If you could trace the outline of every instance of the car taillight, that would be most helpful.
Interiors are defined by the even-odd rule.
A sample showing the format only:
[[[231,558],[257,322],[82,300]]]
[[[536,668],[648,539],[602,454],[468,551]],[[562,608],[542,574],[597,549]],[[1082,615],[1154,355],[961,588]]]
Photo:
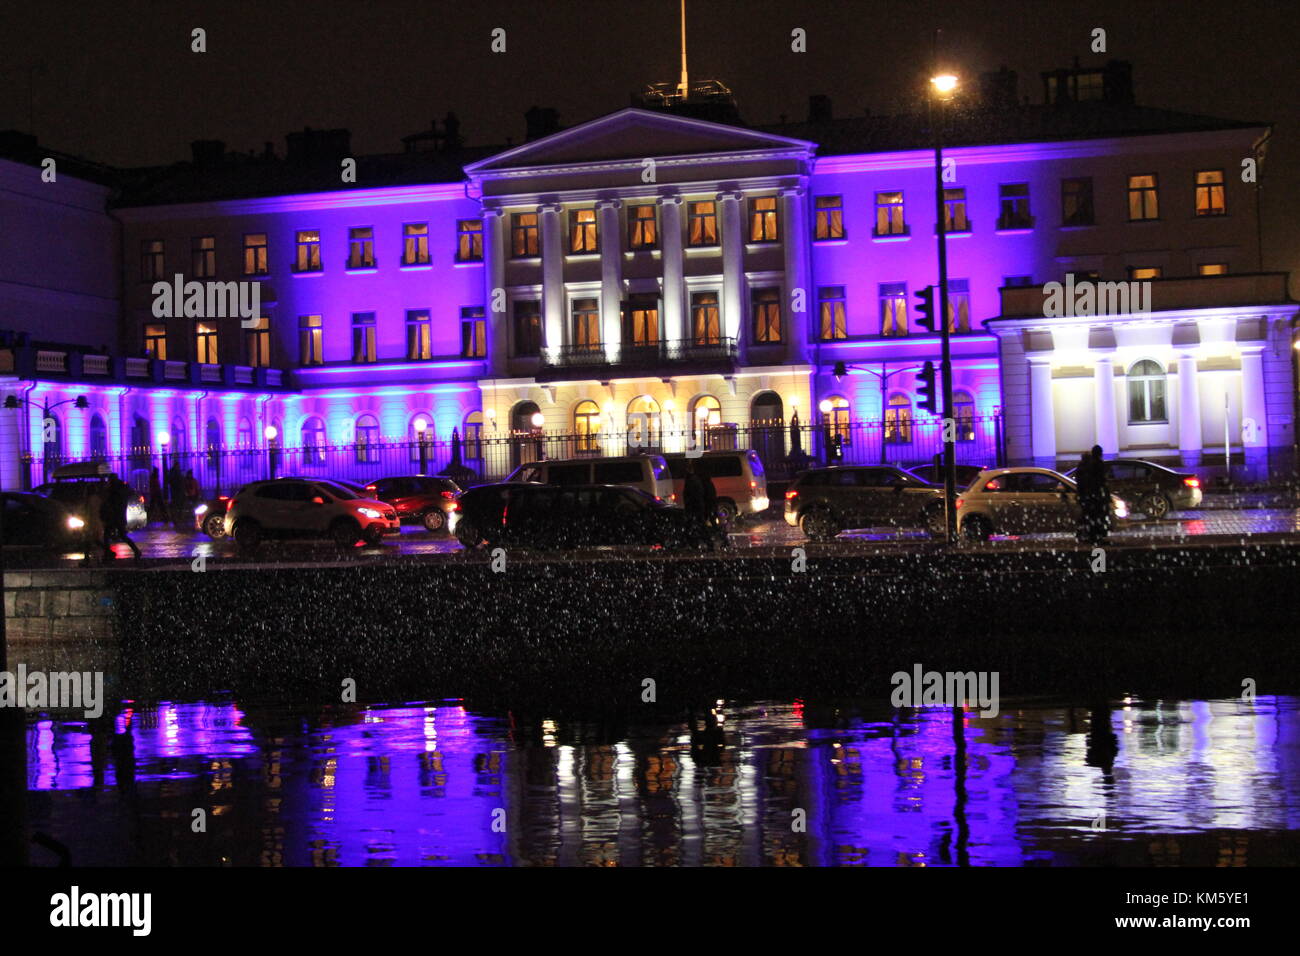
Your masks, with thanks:
[[[1200,482],[1198,477],[1192,476],[1184,479],[1184,484],[1189,487],[1194,488],[1200,488]]]
[[[234,508],[237,503],[237,499],[231,499],[229,502],[228,509]]]
[[[757,486],[756,481],[750,479],[749,484],[751,491],[755,491]]]
[[[440,492],[441,497],[448,499],[453,499],[455,496],[453,492],[445,490]]]
[[[961,508],[964,504],[964,500],[961,498],[957,498],[955,502],[955,508]]]
[[[678,499],[675,493],[669,495],[669,500],[674,502]]]
[[[508,509],[508,504],[503,509],[502,513],[501,522],[503,526],[507,523]]]
[[[797,489],[789,489],[785,494],[785,499],[790,500],[795,498],[799,495]]]
[[[228,501],[230,500],[229,496],[220,496],[219,495],[218,500],[224,501]]]
[[[452,507],[451,505],[451,510],[456,511],[462,510],[459,502],[453,502]]]
[[[376,486],[372,484],[365,486],[365,490],[369,492],[373,492],[376,490]]]

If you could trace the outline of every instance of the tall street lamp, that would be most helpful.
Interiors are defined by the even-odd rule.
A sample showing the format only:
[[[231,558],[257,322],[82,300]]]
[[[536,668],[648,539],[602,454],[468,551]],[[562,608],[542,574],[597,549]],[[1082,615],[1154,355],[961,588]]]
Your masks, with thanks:
[[[424,475],[427,470],[428,448],[426,432],[429,423],[422,417],[418,417],[413,424],[414,429],[416,433],[419,452],[419,474]]]
[[[911,366],[888,371],[887,363],[882,362],[879,371],[865,366],[849,365],[841,361],[834,364],[833,374],[838,383],[847,373],[851,369],[876,376],[880,384],[881,420],[881,464],[887,464],[887,455],[885,437],[885,419],[887,404],[887,394],[888,380],[896,375],[920,370],[921,366]]]
[[[940,302],[938,321],[941,325],[941,363],[943,426],[943,462],[946,540],[950,543],[956,542],[957,520],[955,501],[955,424],[953,418],[953,401],[945,215],[942,154],[942,128],[946,102],[959,86],[958,77],[947,73],[938,73],[931,78],[932,94],[926,101],[934,139],[936,211]],[[935,31],[935,57],[937,66],[940,30]]]
[[[539,411],[532,414],[530,421],[536,436],[536,441],[537,455],[536,460],[540,461],[545,459],[545,451],[543,433],[544,415]]]
[[[277,458],[274,443],[278,435],[278,431],[274,425],[267,425],[264,430],[264,436],[266,440],[267,448],[268,472],[271,479],[276,478],[277,464]]]
[[[76,408],[84,410],[89,407],[86,395],[79,395],[72,399],[68,399],[51,404],[46,401],[42,402],[42,481],[49,481],[48,466],[45,450],[48,444],[46,440],[52,410],[66,404],[73,404]],[[16,395],[10,394],[5,398],[4,407],[10,409],[17,409],[22,404],[33,404],[29,400],[20,398]]]

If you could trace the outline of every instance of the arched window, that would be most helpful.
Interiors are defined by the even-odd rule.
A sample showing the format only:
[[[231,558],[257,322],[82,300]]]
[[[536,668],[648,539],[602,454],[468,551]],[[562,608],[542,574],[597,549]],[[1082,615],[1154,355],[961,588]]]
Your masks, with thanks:
[[[886,443],[899,444],[906,444],[911,442],[912,429],[912,413],[911,400],[905,394],[897,393],[890,397],[885,411],[884,436]]]
[[[172,423],[170,450],[174,455],[180,456],[188,453],[188,431],[185,421],[179,417],[175,417]]]
[[[483,456],[482,445],[483,412],[479,411],[474,411],[467,416],[464,423],[463,443],[464,455],[465,459],[481,460]]]
[[[573,414],[574,421],[575,449],[578,454],[593,453],[599,451],[600,409],[594,401],[584,400],[577,405]]]
[[[361,463],[374,463],[378,461],[380,432],[378,420],[372,414],[363,414],[357,418],[355,429],[355,440],[356,462]]]
[[[241,419],[238,426],[237,443],[238,448],[246,450],[254,447],[253,431],[251,421],[246,417]]]
[[[326,430],[323,420],[319,417],[313,416],[304,421],[301,432],[302,460],[305,465],[319,465],[325,463]]]
[[[643,395],[632,400],[627,407],[627,438],[629,449],[640,449],[645,450],[656,449],[660,446],[661,420],[660,406],[652,397]]]
[[[783,402],[778,394],[772,391],[763,391],[754,397],[751,404],[751,424],[756,427],[763,426],[778,426],[784,424]]]
[[[974,401],[969,392],[959,390],[953,393],[954,418],[956,429],[955,441],[964,442],[973,441],[975,436],[974,415]]]
[[[411,461],[417,463],[422,462],[421,451],[421,442],[424,446],[424,460],[426,464],[435,438],[435,433],[432,415],[426,412],[420,412],[413,416],[408,423],[408,444]]]
[[[91,417],[89,429],[89,451],[92,458],[102,459],[108,457],[108,435],[106,423],[101,415],[97,413]]]
[[[830,396],[827,400],[830,406],[827,415],[826,423],[830,430],[830,435],[838,437],[841,445],[846,446],[851,443],[850,414],[850,407],[848,402],[843,396]]]
[[[216,466],[222,446],[222,436],[220,426],[216,419],[208,419],[205,428],[205,446],[209,466]]]
[[[1143,360],[1134,364],[1128,371],[1129,424],[1133,424],[1166,422],[1167,418],[1165,397],[1166,393],[1166,379],[1165,372],[1158,363],[1152,360]]]
[[[694,446],[698,448],[707,447],[707,438],[710,429],[719,426],[721,422],[721,408],[720,401],[712,395],[701,395],[693,399],[688,410],[689,420],[689,426]]]
[[[516,404],[512,410],[510,420],[512,433],[519,434],[532,434],[539,430],[533,424],[533,416],[541,412],[536,403],[529,401],[524,401]]]

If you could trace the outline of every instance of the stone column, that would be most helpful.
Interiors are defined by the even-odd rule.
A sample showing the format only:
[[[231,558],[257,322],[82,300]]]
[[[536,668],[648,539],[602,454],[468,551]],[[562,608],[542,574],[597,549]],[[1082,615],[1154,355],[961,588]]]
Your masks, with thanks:
[[[558,349],[569,341],[566,332],[566,306],[564,284],[564,254],[561,221],[562,206],[558,204],[545,204],[538,207],[542,258],[543,285],[542,316],[546,348],[558,355]]]
[[[483,210],[485,250],[484,255],[486,266],[484,270],[486,317],[489,324],[491,348],[489,355],[489,365],[493,375],[504,375],[509,360],[509,342],[511,318],[508,312],[510,305],[504,293],[506,249],[504,239],[505,232],[504,213],[499,207]],[[493,311],[498,304],[503,311]]]
[[[818,308],[808,265],[808,227],[807,190],[801,186],[781,190],[781,237],[783,245],[787,306],[782,311],[788,316],[786,338],[788,343],[787,354],[791,362],[806,362],[811,322]],[[798,302],[802,305],[803,312],[795,312],[793,306]]]
[[[1101,446],[1104,453],[1113,455],[1119,452],[1118,428],[1114,396],[1114,382],[1113,361],[1111,355],[1105,354],[1097,357],[1094,363],[1094,381],[1095,443]]]
[[[1197,378],[1197,359],[1194,353],[1185,353],[1178,356],[1179,417],[1178,430],[1179,449],[1184,467],[1194,467],[1200,464],[1203,444],[1201,408]]]
[[[614,199],[603,199],[596,202],[598,222],[598,238],[601,262],[601,327],[602,342],[609,361],[616,361],[622,332],[621,317],[623,294],[621,261],[622,243],[619,212],[621,201]]]
[[[741,209],[742,194],[738,191],[717,193],[719,220],[721,232],[723,268],[723,285],[721,301],[721,318],[725,337],[731,338],[736,343],[738,362],[744,365],[748,335],[745,329],[745,300],[744,252],[746,237]]]
[[[679,196],[664,196],[659,198],[662,278],[663,336],[666,340],[679,342],[690,337],[691,331],[687,310],[689,306],[686,297],[684,281],[682,214],[683,199]]]
[[[1241,443],[1246,460],[1251,469],[1251,478],[1260,479],[1266,476],[1268,433],[1266,394],[1263,375],[1262,352],[1259,348],[1241,352],[1241,374],[1242,414]]]
[[[1056,468],[1056,446],[1054,404],[1052,394],[1052,372],[1049,358],[1045,356],[1040,358],[1030,358],[1031,447],[1035,465],[1041,467]]]

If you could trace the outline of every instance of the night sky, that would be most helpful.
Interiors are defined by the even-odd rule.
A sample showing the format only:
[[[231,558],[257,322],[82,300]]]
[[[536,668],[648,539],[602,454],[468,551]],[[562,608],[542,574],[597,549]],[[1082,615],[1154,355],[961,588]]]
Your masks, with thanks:
[[[556,107],[567,126],[629,105],[629,95],[650,81],[676,81],[678,68],[678,0],[545,0],[541,2],[413,0],[220,2],[117,0],[111,3],[11,2],[0,15],[0,128],[29,129],[28,67],[37,66],[33,131],[51,148],[122,166],[158,164],[189,158],[189,141],[209,137],[246,152],[270,140],[283,155],[285,133],[305,127],[349,127],[355,154],[401,151],[400,138],[455,110],[468,145],[523,141],[523,111],[533,104]],[[803,118],[812,92],[830,95],[837,115],[894,111],[926,77],[931,31],[941,25],[955,71],[970,76],[1005,65],[1020,73],[1020,94],[1041,102],[1040,71],[1073,64],[1098,65],[1113,57],[1132,60],[1139,104],[1276,124],[1264,176],[1265,268],[1300,269],[1300,71],[1296,64],[1300,25],[1292,3],[1120,0],[999,0],[800,2],[792,0],[687,0],[691,76],[722,79],[735,92],[743,117],[753,124]],[[1108,30],[1107,54],[1090,52],[1090,31],[1097,26]],[[808,53],[790,52],[790,31],[799,26],[808,32]],[[190,53],[190,30],[207,29],[208,53]],[[507,53],[490,53],[491,30],[507,30]]]

